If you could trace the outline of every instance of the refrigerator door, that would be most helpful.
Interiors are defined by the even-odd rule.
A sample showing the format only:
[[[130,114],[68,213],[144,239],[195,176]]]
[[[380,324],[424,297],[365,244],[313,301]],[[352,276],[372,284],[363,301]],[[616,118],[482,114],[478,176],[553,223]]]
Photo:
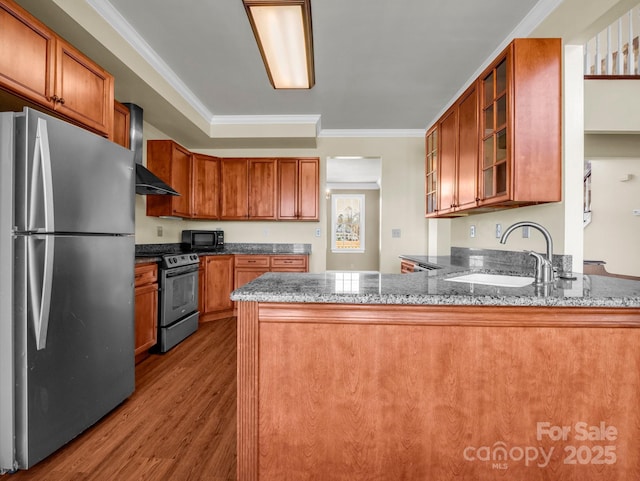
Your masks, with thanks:
[[[132,236],[34,235],[17,235],[14,246],[16,259],[15,270],[15,372],[16,458],[19,468],[26,469],[44,458],[88,428],[129,396],[134,390],[134,241]]]
[[[13,327],[13,246],[12,232],[13,222],[13,128],[14,122],[13,115],[0,114],[0,472],[14,470],[14,405],[13,388],[14,384]]]
[[[94,134],[65,122],[26,107],[24,112],[16,117],[16,165],[15,169],[16,215],[15,220],[17,232],[65,233],[132,234],[134,230],[135,182],[133,152]]]

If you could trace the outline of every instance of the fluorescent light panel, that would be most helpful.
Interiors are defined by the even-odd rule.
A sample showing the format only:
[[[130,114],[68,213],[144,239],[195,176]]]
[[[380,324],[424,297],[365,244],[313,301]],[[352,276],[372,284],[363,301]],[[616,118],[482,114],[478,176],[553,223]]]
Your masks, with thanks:
[[[244,5],[257,41],[271,84],[277,89],[307,89],[312,87],[315,81],[314,75],[311,23],[310,0],[243,0]]]

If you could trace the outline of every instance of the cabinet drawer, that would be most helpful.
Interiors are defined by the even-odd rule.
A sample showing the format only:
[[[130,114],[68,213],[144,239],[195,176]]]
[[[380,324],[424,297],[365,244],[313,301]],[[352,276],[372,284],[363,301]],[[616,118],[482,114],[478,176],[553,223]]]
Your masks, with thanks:
[[[135,285],[136,287],[157,282],[157,263],[148,263],[146,264],[140,264],[135,266]]]
[[[235,267],[262,267],[269,268],[269,257],[260,255],[235,255]]]
[[[295,269],[299,270],[306,271],[307,265],[307,260],[306,256],[271,256],[271,268],[275,270],[276,269]]]

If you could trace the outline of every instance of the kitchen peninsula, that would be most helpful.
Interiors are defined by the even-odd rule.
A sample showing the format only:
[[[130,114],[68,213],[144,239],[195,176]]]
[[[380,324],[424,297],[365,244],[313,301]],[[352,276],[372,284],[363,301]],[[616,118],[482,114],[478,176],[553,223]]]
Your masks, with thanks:
[[[479,270],[475,268],[452,267],[410,274],[354,273],[266,274],[232,293],[238,307],[238,480],[248,480],[472,480],[640,480],[640,282],[579,274],[573,279],[560,279],[543,291],[533,286],[501,287],[446,281],[452,276]]]

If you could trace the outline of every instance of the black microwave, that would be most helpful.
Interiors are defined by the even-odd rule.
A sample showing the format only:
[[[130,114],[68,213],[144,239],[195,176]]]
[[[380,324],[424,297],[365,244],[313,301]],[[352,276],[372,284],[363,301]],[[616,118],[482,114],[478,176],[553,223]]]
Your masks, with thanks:
[[[182,247],[187,250],[192,251],[219,250],[224,248],[224,232],[221,230],[182,230]]]

